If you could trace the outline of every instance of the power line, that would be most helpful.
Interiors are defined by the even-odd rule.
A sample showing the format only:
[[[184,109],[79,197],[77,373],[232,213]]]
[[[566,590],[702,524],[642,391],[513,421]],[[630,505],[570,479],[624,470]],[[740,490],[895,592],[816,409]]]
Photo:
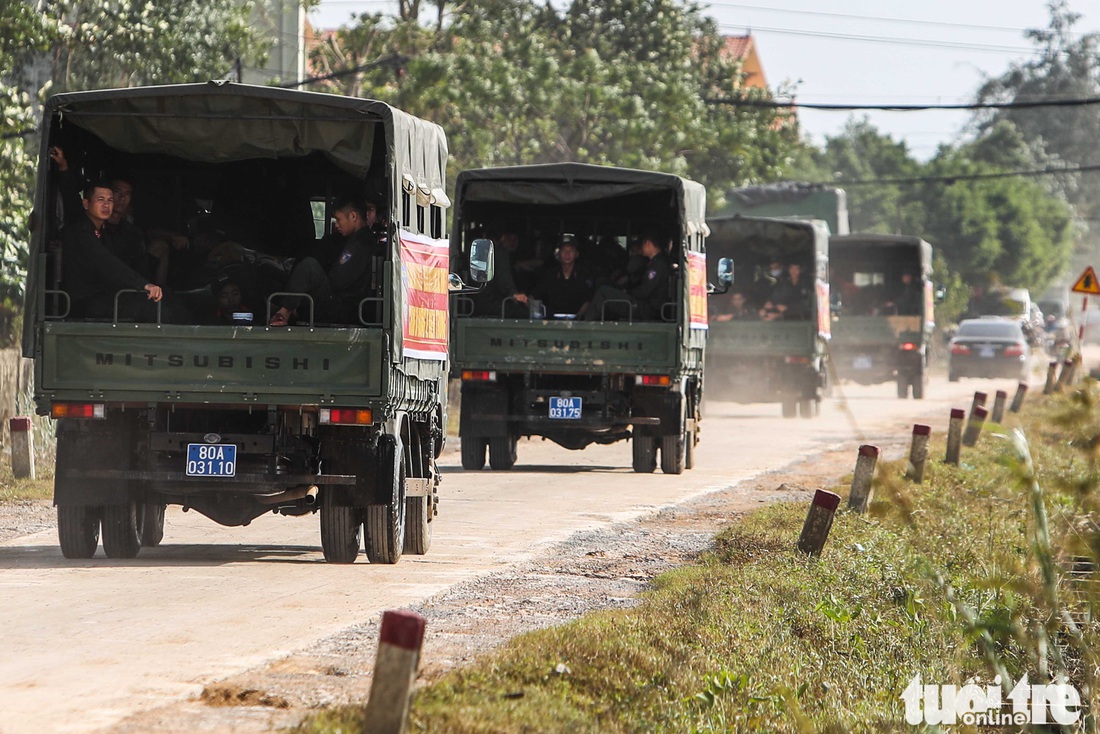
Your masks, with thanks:
[[[785,8],[773,8],[756,5],[751,5],[728,2],[706,2],[710,6],[714,6],[766,12],[860,20],[865,21],[897,23],[908,25],[921,25],[972,30],[985,30],[999,32],[1009,32],[1021,34],[1030,29],[926,20],[872,16],[833,12],[789,9]],[[334,0],[326,0],[331,4]]]
[[[743,29],[748,32],[760,31],[773,33],[852,41],[945,48],[984,52],[1019,54],[1038,54],[1038,49],[1019,46],[1007,46],[912,38],[826,32],[756,26],[749,24],[719,23],[719,29]]]
[[[822,181],[817,183],[827,186],[852,186],[894,184],[899,185],[938,182],[951,184],[960,181],[966,181],[1011,178],[1024,178],[1075,173],[1082,173],[1100,171],[1100,164],[1087,164],[1078,166],[999,172],[932,176]]]
[[[770,100],[710,98],[703,99],[706,104],[779,109],[808,109],[830,111],[899,111],[963,110],[1004,109],[1023,109],[1053,107],[1074,107],[1100,104],[1100,97],[1055,99],[1031,101],[943,104],[875,105],[824,103],[804,103],[792,101],[788,102]]]

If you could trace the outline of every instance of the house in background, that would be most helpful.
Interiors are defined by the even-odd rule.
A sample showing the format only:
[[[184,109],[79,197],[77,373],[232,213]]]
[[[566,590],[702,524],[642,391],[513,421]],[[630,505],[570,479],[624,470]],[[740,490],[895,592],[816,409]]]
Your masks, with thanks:
[[[741,62],[744,77],[743,82],[745,87],[767,90],[767,80],[756,48],[755,39],[749,34],[742,36],[724,36],[725,43],[724,52],[728,57]]]

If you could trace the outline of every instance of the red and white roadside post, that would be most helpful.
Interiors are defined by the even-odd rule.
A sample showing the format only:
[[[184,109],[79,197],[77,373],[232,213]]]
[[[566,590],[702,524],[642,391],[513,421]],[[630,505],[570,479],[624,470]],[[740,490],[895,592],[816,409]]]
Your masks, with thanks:
[[[379,645],[363,731],[364,734],[403,734],[406,727],[411,693],[417,670],[425,629],[425,618],[411,611],[385,611],[382,620]]]

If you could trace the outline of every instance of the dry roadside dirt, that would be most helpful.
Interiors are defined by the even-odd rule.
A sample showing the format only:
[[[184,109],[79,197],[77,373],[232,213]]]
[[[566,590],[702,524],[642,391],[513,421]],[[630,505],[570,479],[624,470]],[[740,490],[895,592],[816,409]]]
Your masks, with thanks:
[[[733,486],[605,529],[577,533],[538,556],[488,576],[456,586],[412,608],[427,618],[427,632],[417,685],[426,685],[449,671],[487,653],[518,634],[567,622],[591,611],[634,605],[655,576],[694,559],[709,547],[715,533],[767,501],[807,501],[815,489],[834,486],[854,467],[855,451],[846,449],[820,453],[811,458]],[[377,644],[378,621],[349,628],[279,660],[207,685],[199,697],[136,714],[104,730],[117,734],[143,734],[147,732],[231,732],[245,734],[286,730],[317,708],[367,701]],[[22,525],[36,530],[52,522],[52,510],[45,502],[0,508],[0,539]],[[900,440],[893,445],[879,442],[885,459],[901,457],[905,447]]]

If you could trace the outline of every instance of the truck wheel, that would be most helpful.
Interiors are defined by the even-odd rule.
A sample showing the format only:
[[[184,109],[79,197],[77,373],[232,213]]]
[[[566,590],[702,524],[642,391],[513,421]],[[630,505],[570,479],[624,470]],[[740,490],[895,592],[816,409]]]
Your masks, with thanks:
[[[487,439],[479,437],[464,436],[460,439],[461,447],[461,461],[463,469],[468,470],[480,470],[484,468],[486,459],[485,458]]]
[[[638,473],[653,473],[656,468],[656,438],[649,436],[635,436],[631,439],[633,459],[633,470]]]
[[[916,377],[911,384],[912,392],[912,398],[916,400],[920,400],[924,398],[924,390],[926,382],[925,372],[922,370]]]
[[[406,497],[406,513],[403,552],[412,555],[425,555],[431,547],[433,528],[433,496],[424,496]],[[418,469],[414,471],[406,471],[409,475],[421,478],[431,478],[431,471],[429,467],[433,465],[431,457],[424,455],[420,444],[422,437],[414,431],[412,436],[413,442],[410,458],[419,452],[421,457]]]
[[[676,435],[661,436],[661,469],[664,474],[682,474],[685,467],[685,436],[683,432]]]
[[[514,466],[517,456],[517,440],[515,436],[510,435],[503,437],[493,437],[488,440],[489,456],[489,462],[492,470],[509,470]]]
[[[322,549],[325,560],[330,563],[349,564],[355,561],[360,551],[361,543],[362,518],[357,509],[350,506],[331,504],[328,499],[334,495],[326,494],[326,499],[320,510],[320,529]]]
[[[958,374],[952,371],[949,371],[948,378],[949,382],[958,382],[960,378],[959,378]]]
[[[90,559],[95,553],[100,538],[100,524],[99,509],[93,506],[61,504],[57,508],[58,535],[60,547],[64,557],[70,559]]]
[[[798,403],[798,409],[801,417],[806,418],[816,417],[819,413],[819,401],[813,398],[806,398],[800,400]]]
[[[413,555],[423,555],[427,553],[431,546],[434,523],[431,518],[432,506],[430,497],[411,497],[406,499],[406,521],[403,552]]]
[[[906,399],[909,395],[909,378],[904,375],[899,375],[897,379],[897,397],[900,399]]]
[[[366,553],[370,562],[378,564],[394,564],[399,561],[404,548],[406,499],[405,494],[405,469],[401,451],[392,437],[384,437],[390,445],[381,445],[378,452],[380,474],[388,474],[390,492],[384,504],[372,504],[367,506],[364,520]]]
[[[144,519],[141,537],[141,546],[146,547],[157,547],[162,541],[164,536],[166,504],[148,503],[144,505]]]
[[[793,400],[785,400],[781,402],[782,416],[785,418],[792,418],[796,416],[797,410],[797,403]]]
[[[106,505],[103,510],[102,529],[102,539],[104,551],[108,558],[119,559],[133,558],[137,556],[141,546],[142,531],[144,523],[144,508],[142,504],[132,500],[125,503]]]

